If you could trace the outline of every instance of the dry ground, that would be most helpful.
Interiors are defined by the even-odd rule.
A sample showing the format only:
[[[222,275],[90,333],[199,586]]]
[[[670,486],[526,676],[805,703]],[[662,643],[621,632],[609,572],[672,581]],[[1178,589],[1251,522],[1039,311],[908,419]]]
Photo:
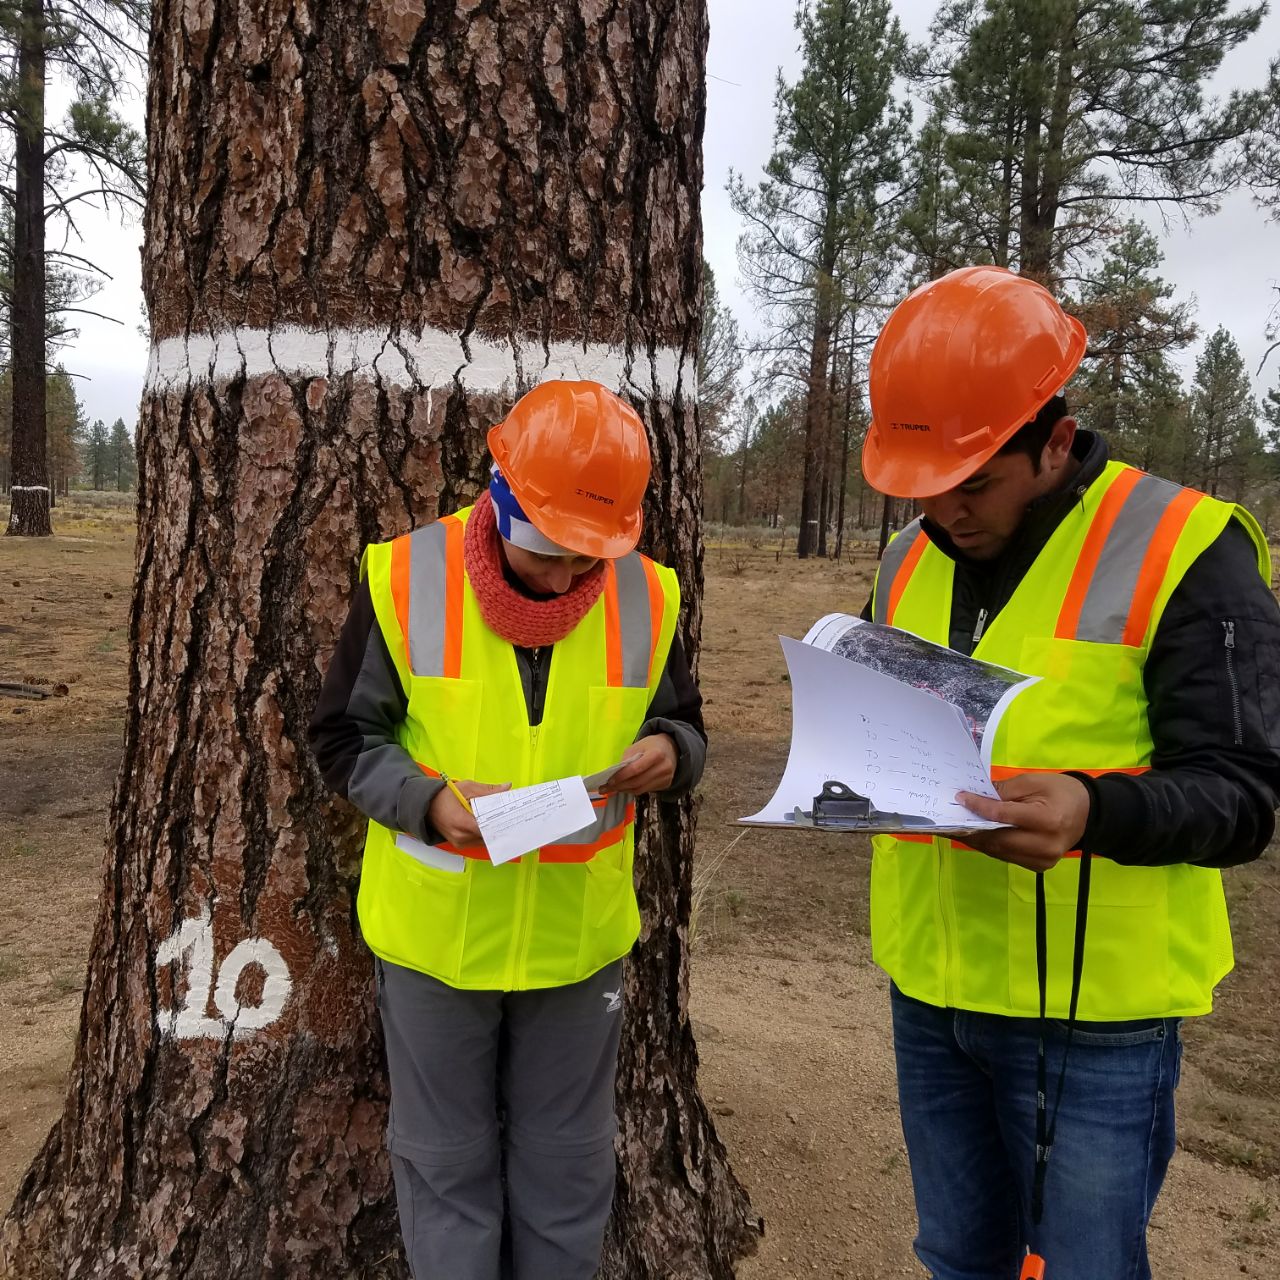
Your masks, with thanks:
[[[703,1062],[703,1084],[736,1167],[767,1222],[761,1252],[741,1269],[742,1280],[919,1275],[909,1248],[914,1215],[896,1114],[884,979],[869,962],[866,896],[869,851],[864,840],[734,828],[731,820],[758,807],[780,775],[789,729],[789,699],[777,634],[801,635],[824,611],[861,608],[873,564],[870,547],[856,548],[852,564],[798,563],[761,540],[708,548],[706,634],[701,675],[714,751],[701,796],[693,1010]],[[0,538],[0,679],[67,686],[67,694],[36,703],[0,698],[0,1170],[0,1206],[6,1204],[59,1109],[79,1012],[79,993],[99,883],[106,819],[119,753],[126,685],[128,599],[133,560],[132,508],[95,499],[58,512],[58,536],[35,542]],[[1182,1144],[1152,1228],[1155,1269],[1161,1280],[1217,1280],[1265,1273],[1280,1236],[1280,1028],[1273,978],[1280,952],[1280,872],[1273,855],[1229,877],[1240,965],[1220,991],[1218,1013],[1191,1028],[1181,1096]]]

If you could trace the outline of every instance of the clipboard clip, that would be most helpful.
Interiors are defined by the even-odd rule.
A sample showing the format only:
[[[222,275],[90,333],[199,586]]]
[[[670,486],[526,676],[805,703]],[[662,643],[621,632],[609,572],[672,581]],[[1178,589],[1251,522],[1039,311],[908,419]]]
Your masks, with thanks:
[[[814,826],[844,826],[870,822],[874,816],[878,816],[870,798],[860,794],[844,783],[834,780],[826,780],[819,795],[814,797],[811,818]]]
[[[893,825],[908,828],[930,825],[928,821],[917,816],[882,811],[876,808],[872,800],[840,781],[832,779],[824,782],[821,792],[814,797],[812,810],[807,812],[797,807],[793,813],[793,821],[798,826],[821,828],[852,829],[871,827],[890,829]]]

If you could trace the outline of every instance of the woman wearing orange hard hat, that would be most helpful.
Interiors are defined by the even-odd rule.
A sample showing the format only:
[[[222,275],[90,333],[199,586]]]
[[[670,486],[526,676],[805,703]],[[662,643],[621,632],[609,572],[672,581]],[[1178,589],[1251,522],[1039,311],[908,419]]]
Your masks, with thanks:
[[[585,1280],[595,1275],[613,1191],[614,1077],[623,998],[622,960],[638,935],[639,917],[632,880],[636,794],[684,795],[700,777],[706,752],[700,698],[675,631],[681,595],[674,574],[636,551],[651,460],[645,426],[632,406],[596,382],[550,381],[531,389],[487,435],[493,462],[488,490],[470,507],[365,552],[359,586],[312,721],[312,744],[327,782],[369,817],[358,905],[362,933],[375,955],[391,1087],[388,1139],[407,1256],[416,1279],[498,1280],[504,1235],[515,1274]],[[591,824],[505,861],[491,861],[470,801],[513,787],[596,775]]]
[[[886,548],[864,616],[1036,680],[1009,703],[987,750],[998,797],[957,796],[979,818],[999,826],[952,839],[919,833],[876,837],[871,880],[872,955],[889,976],[901,1115],[919,1218],[915,1252],[936,1280],[1002,1280],[1020,1274],[1058,1280],[1150,1280],[1146,1227],[1173,1151],[1181,1019],[1210,1011],[1214,988],[1231,966],[1231,939],[1219,869],[1259,857],[1271,837],[1280,789],[1280,714],[1241,689],[1262,689],[1280,662],[1280,613],[1269,589],[1269,553],[1260,527],[1244,509],[1111,460],[1102,437],[1077,427],[1062,392],[1086,351],[1085,329],[1039,284],[992,266],[958,270],[913,292],[890,315],[870,359],[871,424],[862,459],[869,482],[886,493],[917,500],[922,511]]]

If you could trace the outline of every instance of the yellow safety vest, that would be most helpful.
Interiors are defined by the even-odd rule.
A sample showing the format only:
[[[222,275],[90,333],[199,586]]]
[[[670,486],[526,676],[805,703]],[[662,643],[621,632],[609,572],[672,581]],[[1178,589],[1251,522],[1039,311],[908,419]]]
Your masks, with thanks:
[[[522,786],[599,770],[617,762],[639,732],[664,671],[681,602],[675,574],[636,552],[606,565],[602,596],[571,633],[553,646],[542,723],[531,728],[514,649],[485,624],[463,566],[463,534],[470,507],[388,543],[368,546],[362,563],[378,622],[409,700],[398,740],[426,773]],[[629,951],[639,932],[639,914],[633,884],[634,804],[620,794],[596,803],[596,823],[568,840],[495,867],[481,849],[461,861],[449,847],[419,847],[370,820],[358,898],[360,929],[374,954],[463,989],[514,990],[564,985],[581,980]],[[463,863],[448,871],[431,862]]]
[[[1270,582],[1270,558],[1262,530],[1245,510],[1112,462],[1062,521],[973,651],[975,657],[1043,678],[1013,701],[996,734],[992,759],[994,779],[1035,771],[1144,772],[1153,753],[1143,676],[1148,651],[1166,603],[1190,566],[1235,516],[1257,544],[1259,571]],[[1038,1015],[1034,874],[942,838],[877,837],[872,868],[871,922],[874,957],[905,993],[931,1004],[1015,1016]],[[1187,864],[1143,869],[1094,858],[1079,1017],[1090,1021],[1208,1013],[1214,987],[1234,962],[1220,873]],[[889,547],[875,579],[873,617],[947,645],[955,564],[926,537],[917,521],[903,530]],[[1067,1017],[1080,861],[1075,854],[1044,875],[1048,913],[1048,1014]]]

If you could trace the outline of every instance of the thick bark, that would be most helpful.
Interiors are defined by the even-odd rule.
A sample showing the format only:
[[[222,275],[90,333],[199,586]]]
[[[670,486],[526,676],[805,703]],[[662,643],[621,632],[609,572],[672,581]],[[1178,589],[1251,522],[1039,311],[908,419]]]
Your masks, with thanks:
[[[685,590],[684,643],[696,658],[701,626],[700,443],[695,408],[706,8],[686,0],[506,2],[390,0],[312,7],[294,0],[158,0],[152,34],[145,284],[156,343],[138,439],[140,528],[124,763],[113,805],[106,874],[66,1112],[24,1181],[3,1232],[4,1259],[18,1276],[152,1277],[403,1276],[388,1166],[381,1148],[387,1095],[365,953],[353,921],[361,821],[329,798],[305,747],[306,723],[352,587],[361,546],[430,520],[473,496],[485,478],[485,432],[523,386],[545,376],[597,375],[628,393],[649,423],[656,471],[646,506],[646,549],[677,570]],[[632,1279],[727,1277],[759,1231],[695,1087],[696,1053],[687,1012],[692,806],[648,806],[637,864],[645,926],[631,962],[620,1080],[619,1190],[603,1274]]]
[[[45,90],[44,22],[42,0],[23,0],[18,61],[19,99],[14,159],[15,175],[13,287],[11,306],[11,339],[13,370],[12,411],[11,508],[7,534],[22,536],[50,536],[50,480],[47,460],[45,346],[44,94]]]

